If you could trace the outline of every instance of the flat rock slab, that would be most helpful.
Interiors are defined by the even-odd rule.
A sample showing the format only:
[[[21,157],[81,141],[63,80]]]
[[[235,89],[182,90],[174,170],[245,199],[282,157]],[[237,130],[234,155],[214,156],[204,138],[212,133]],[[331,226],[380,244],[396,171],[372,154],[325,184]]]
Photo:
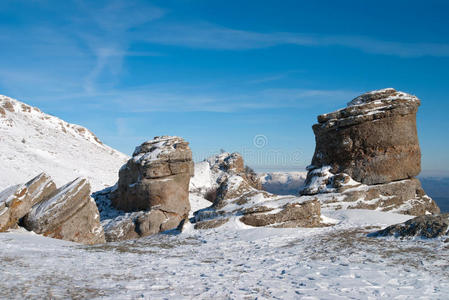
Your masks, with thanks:
[[[26,215],[35,204],[39,203],[48,197],[56,191],[56,186],[50,176],[44,173],[42,173],[37,176],[26,183],[10,187],[2,192],[0,194],[0,232],[16,226],[20,219]]]
[[[90,196],[91,192],[89,182],[83,178],[78,178],[57,190],[54,195],[48,199],[33,206],[31,210],[24,218],[24,225],[27,229],[46,236],[85,244],[93,244],[105,242],[104,233],[100,221],[98,209],[94,201]]]

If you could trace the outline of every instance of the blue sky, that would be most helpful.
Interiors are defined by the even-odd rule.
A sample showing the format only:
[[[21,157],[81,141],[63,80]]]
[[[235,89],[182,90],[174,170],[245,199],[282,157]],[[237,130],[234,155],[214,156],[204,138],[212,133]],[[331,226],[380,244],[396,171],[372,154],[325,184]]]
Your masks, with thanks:
[[[88,1],[2,0],[0,4],[0,93],[19,99],[70,122],[81,124],[92,130],[106,143],[130,155],[136,145],[156,135],[179,135],[190,141],[196,160],[201,159],[222,149],[241,152],[249,165],[259,170],[299,170],[310,162],[315,145],[311,127],[318,115],[343,107],[353,98],[366,91],[390,87],[417,95],[422,101],[418,122],[423,158],[423,175],[449,175],[448,102],[449,84],[449,2],[445,1],[220,1],[205,0],[151,1]]]

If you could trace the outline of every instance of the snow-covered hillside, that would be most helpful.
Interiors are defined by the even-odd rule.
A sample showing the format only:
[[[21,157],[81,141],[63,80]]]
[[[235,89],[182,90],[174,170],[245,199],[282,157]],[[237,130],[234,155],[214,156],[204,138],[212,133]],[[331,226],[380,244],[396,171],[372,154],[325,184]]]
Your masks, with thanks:
[[[42,172],[48,173],[55,181],[58,187],[80,176],[87,177],[92,185],[92,191],[100,190],[107,186],[112,185],[117,181],[118,171],[128,158],[125,154],[119,152],[103,144],[94,134],[84,127],[66,122],[56,117],[43,113],[39,109],[5,96],[0,96],[0,190],[14,184],[23,183]]]

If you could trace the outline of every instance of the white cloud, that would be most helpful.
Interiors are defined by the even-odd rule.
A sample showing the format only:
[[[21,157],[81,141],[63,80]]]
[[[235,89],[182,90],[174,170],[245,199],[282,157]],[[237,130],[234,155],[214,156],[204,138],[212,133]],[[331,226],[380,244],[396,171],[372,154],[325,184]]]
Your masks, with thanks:
[[[206,49],[237,50],[243,50],[264,48],[287,44],[294,45],[312,47],[317,47],[338,46],[357,49],[367,53],[399,56],[402,57],[417,57],[426,56],[445,57],[449,56],[449,45],[441,43],[405,42],[386,41],[384,40],[361,36],[339,35],[324,35],[300,33],[289,33],[283,32],[263,33],[251,31],[239,30],[223,27],[208,23],[200,23],[198,24],[159,24],[145,28],[140,34],[148,42],[160,44]]]

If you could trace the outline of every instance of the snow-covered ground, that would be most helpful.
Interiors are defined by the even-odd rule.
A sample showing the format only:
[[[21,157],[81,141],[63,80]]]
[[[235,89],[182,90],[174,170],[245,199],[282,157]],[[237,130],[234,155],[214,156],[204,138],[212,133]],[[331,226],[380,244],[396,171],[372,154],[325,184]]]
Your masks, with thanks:
[[[373,211],[355,210],[345,211],[324,211],[327,217],[339,223],[333,227],[301,229],[251,228],[238,223],[231,223],[214,230],[193,230],[179,234],[162,234],[134,241],[93,246],[82,246],[67,242],[45,238],[30,233],[18,232],[0,234],[0,268],[0,298],[16,299],[31,298],[48,298],[175,299],[343,299],[351,298],[362,299],[430,299],[445,299],[449,292],[449,245],[443,241],[402,240],[366,237],[366,232],[374,230],[371,226],[383,226],[407,220],[408,216]]]
[[[71,181],[78,177],[87,177],[92,186],[92,191],[100,190],[107,186],[112,185],[117,181],[119,168],[127,161],[128,156],[103,144],[94,134],[84,127],[66,122],[56,117],[43,113],[38,109],[11,98],[0,95],[0,191],[12,185],[23,183],[33,178],[42,172],[48,173],[55,181],[58,187]]]

